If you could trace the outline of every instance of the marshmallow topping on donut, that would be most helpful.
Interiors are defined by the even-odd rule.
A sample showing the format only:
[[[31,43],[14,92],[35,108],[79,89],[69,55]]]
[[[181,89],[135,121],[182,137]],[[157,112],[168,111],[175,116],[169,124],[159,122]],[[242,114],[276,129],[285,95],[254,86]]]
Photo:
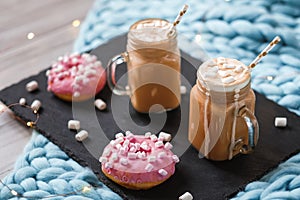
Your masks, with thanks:
[[[73,53],[73,54],[60,57],[58,59],[46,73],[48,77],[48,91],[52,91],[55,95],[64,100],[69,101],[82,101],[91,98],[101,90],[104,86],[106,82],[106,74],[104,69],[100,61],[98,61],[96,56],[89,54],[85,53],[81,55],[77,53]]]
[[[179,158],[173,154],[169,147],[173,146],[168,142],[164,145],[162,139],[154,140],[147,135],[134,135],[128,131],[125,137],[122,133],[116,134],[116,139],[111,141],[105,148],[102,155],[99,160],[102,165],[102,171],[108,178],[121,185],[127,188],[139,190],[140,189],[148,189],[163,182],[175,173],[175,163],[179,162]]]

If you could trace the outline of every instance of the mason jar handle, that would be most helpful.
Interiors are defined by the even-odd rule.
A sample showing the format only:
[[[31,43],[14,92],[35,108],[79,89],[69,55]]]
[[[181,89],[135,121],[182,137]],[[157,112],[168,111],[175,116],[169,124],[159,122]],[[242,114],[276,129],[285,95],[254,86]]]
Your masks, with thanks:
[[[245,141],[242,139],[237,139],[235,147],[237,147],[238,148],[240,153],[245,154],[251,153],[254,149],[257,143],[259,136],[259,128],[257,120],[253,113],[244,105],[245,106],[241,107],[238,113],[238,115],[242,117],[244,120],[247,126],[248,130],[248,144],[245,144]]]
[[[117,85],[116,76],[116,70],[119,65],[127,62],[128,54],[129,53],[125,52],[124,53],[117,55],[110,60],[107,67],[107,75],[108,85],[112,92],[117,95],[129,95],[129,90],[125,90],[127,89],[125,87],[118,84]]]

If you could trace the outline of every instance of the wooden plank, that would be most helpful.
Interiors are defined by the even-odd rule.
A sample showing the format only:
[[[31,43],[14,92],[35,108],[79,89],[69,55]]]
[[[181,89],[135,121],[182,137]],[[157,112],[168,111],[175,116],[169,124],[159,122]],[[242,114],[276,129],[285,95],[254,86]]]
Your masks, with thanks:
[[[51,62],[61,55],[72,50],[73,43],[78,34],[79,28],[75,28],[71,26],[72,20],[77,19],[83,20],[93,1],[89,0],[84,1],[78,0],[58,0],[44,1],[28,0],[24,1],[20,0],[11,0],[7,1],[0,1],[0,90],[24,78],[34,74],[49,66]],[[11,171],[16,160],[23,151],[24,147],[31,137],[31,130],[23,126],[13,118],[10,117],[8,113],[0,114],[0,178],[4,177]],[[27,32],[32,32],[36,33],[36,37],[31,40],[26,39]]]

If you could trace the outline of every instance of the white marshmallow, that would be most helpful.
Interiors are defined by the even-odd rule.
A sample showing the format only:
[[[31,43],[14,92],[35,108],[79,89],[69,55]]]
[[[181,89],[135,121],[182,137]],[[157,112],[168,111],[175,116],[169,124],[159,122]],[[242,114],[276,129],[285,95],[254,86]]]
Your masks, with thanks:
[[[227,69],[234,69],[235,67],[235,65],[229,64],[224,64],[223,67]]]
[[[171,143],[167,142],[164,146],[165,149],[168,150],[172,149],[173,147],[173,145]]]
[[[115,143],[118,144],[123,142],[124,140],[124,138],[123,137],[119,137],[115,139]]]
[[[156,140],[157,142],[157,138],[158,139],[156,135],[155,136],[154,134],[150,136],[151,141],[155,142]]]
[[[219,71],[218,72],[219,76],[224,77],[230,76],[232,74],[230,72],[221,70]]]
[[[116,152],[112,154],[111,159],[113,162],[118,160],[118,154]]]
[[[163,176],[167,176],[168,174],[168,172],[164,169],[160,169],[159,168],[158,173]]]
[[[163,158],[167,155],[166,154],[164,151],[158,153],[158,158],[162,159]]]
[[[148,138],[153,134],[150,132],[146,132],[145,135],[146,138]]]
[[[186,192],[178,198],[180,199],[178,200],[193,200],[193,197],[191,193],[187,192]]]
[[[168,141],[169,142],[170,141],[172,137],[171,138],[171,134],[164,132],[160,132],[159,134],[159,138],[163,138],[163,141]]]
[[[105,148],[103,152],[103,156],[109,156],[111,152],[111,148]]]
[[[156,160],[156,156],[151,155],[153,156],[148,156],[148,162],[155,162]]]
[[[106,162],[104,166],[106,169],[109,169],[113,167],[113,164],[109,162]]]
[[[235,80],[233,76],[229,76],[227,77],[222,79],[222,82],[226,84],[234,82]]]
[[[21,105],[25,105],[26,103],[26,99],[24,98],[20,98],[19,101],[20,106]]]
[[[152,164],[148,163],[145,168],[146,171],[148,172],[152,171],[152,170],[154,167]]]
[[[88,139],[88,132],[86,130],[82,130],[75,135],[75,139],[80,142],[84,141],[87,137]]]
[[[100,157],[99,160],[99,162],[104,164],[104,163],[108,162],[108,161],[107,157]]]
[[[185,86],[181,85],[180,88],[180,93],[182,94],[186,94],[187,92],[187,88]]]
[[[137,158],[137,154],[132,152],[129,152],[128,154],[128,158],[133,160]]]
[[[79,130],[80,128],[80,121],[76,120],[69,120],[68,123],[68,128],[74,130]]]
[[[217,60],[217,64],[224,64],[226,61],[224,57],[218,57]]]
[[[98,109],[102,111],[103,110],[105,110],[107,106],[105,102],[104,101],[100,99],[96,99],[94,103],[94,104]]]
[[[128,165],[128,160],[125,158],[121,158],[120,161],[121,164],[125,166]]]
[[[287,125],[287,118],[285,117],[276,117],[275,120],[274,125],[275,123],[275,127],[286,127]]]
[[[172,158],[172,160],[176,163],[178,163],[180,161],[177,155],[173,155]]]
[[[42,104],[41,103],[39,100],[34,100],[31,105],[31,107],[34,111],[38,111],[40,108]]]
[[[30,81],[30,82],[26,84],[26,89],[28,92],[32,92],[38,89],[38,82],[34,80],[32,81]]]
[[[163,143],[162,141],[157,141],[156,143],[155,141],[155,147],[157,148],[159,148],[165,145]]]
[[[115,134],[115,138],[124,137],[123,133],[120,132],[120,133]]]

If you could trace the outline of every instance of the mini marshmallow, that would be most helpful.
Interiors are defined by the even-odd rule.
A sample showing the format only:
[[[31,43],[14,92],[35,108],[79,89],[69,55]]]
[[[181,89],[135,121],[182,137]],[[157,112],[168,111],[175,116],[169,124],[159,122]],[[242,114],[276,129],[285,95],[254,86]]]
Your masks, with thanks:
[[[168,174],[168,172],[164,169],[160,169],[159,168],[158,173],[163,176],[167,176]]]
[[[34,80],[32,81],[30,81],[30,82],[26,84],[26,89],[28,92],[32,92],[38,89],[38,82]]]
[[[148,163],[145,168],[146,171],[148,172],[152,171],[152,170],[154,167],[152,164]]]
[[[143,154],[146,152],[137,152],[137,157],[140,159],[145,159],[146,158],[146,154]]]
[[[118,160],[118,154],[116,152],[112,154],[111,159],[113,162]]]
[[[77,91],[73,93],[73,97],[80,97],[80,92]]]
[[[217,75],[217,73],[215,72],[206,72],[204,75],[204,79],[211,78],[212,77],[216,77]]]
[[[171,143],[167,142],[164,146],[165,149],[168,150],[172,149],[173,147],[173,145]]]
[[[178,163],[180,161],[177,155],[173,155],[172,158],[172,160],[176,163]]]
[[[131,146],[133,147],[130,147],[129,152],[135,152],[137,150],[135,146]]]
[[[146,138],[148,138],[153,134],[150,132],[146,132],[145,135]]]
[[[234,70],[234,72],[240,73],[241,72],[245,69],[244,68],[242,65],[238,65]]]
[[[125,134],[126,136],[133,135],[131,132],[132,131],[126,131]]]
[[[217,60],[217,64],[224,64],[226,61],[224,57],[218,57]]]
[[[100,163],[104,163],[108,162],[108,159],[105,157],[100,157],[99,160]]]
[[[187,88],[186,87],[182,85],[181,87],[180,85],[180,93],[182,94],[186,94],[187,92]]]
[[[131,142],[127,139],[125,139],[125,141],[123,143],[123,147],[128,147],[128,146],[130,143]]]
[[[147,150],[151,149],[150,148],[147,143],[143,143],[140,145],[140,149],[141,147],[142,149],[147,151]]]
[[[148,156],[148,162],[155,162],[156,160],[156,156],[150,155],[152,156]]]
[[[159,134],[159,138],[163,138],[163,141],[168,141],[169,142],[170,141],[172,137],[171,138],[171,134],[163,132],[160,132]]]
[[[121,158],[120,161],[121,164],[125,166],[128,165],[128,160],[125,158]]]
[[[31,108],[36,112],[39,110],[42,104],[41,103],[39,100],[34,100],[31,105]]]
[[[26,99],[24,98],[20,98],[19,101],[20,106],[21,105],[25,105],[26,103]]]
[[[104,165],[105,168],[108,169],[112,168],[113,166],[113,164],[109,162],[106,162]]]
[[[231,73],[227,71],[219,70],[221,71],[218,71],[219,76],[223,77],[227,77],[227,76],[231,75]]]
[[[106,103],[102,100],[100,99],[96,99],[94,103],[95,106],[101,111],[106,109],[107,107]]]
[[[165,145],[164,144],[162,141],[157,141],[156,143],[155,141],[155,147],[157,148],[159,148]]]
[[[235,67],[235,65],[229,64],[224,64],[223,67],[227,69],[234,69]]]
[[[128,158],[133,160],[137,158],[137,154],[132,152],[129,152],[128,154]]]
[[[109,156],[111,152],[111,148],[105,148],[103,152],[103,156]]]
[[[87,138],[88,138],[88,132],[86,130],[82,130],[75,135],[75,139],[80,142],[81,142]]]
[[[150,136],[151,141],[155,142],[156,140],[157,142],[157,138],[158,139],[156,135],[155,136],[154,134]]]
[[[216,66],[214,66],[210,68],[209,67],[209,71],[217,73],[219,71],[219,67],[215,65]]]
[[[121,150],[119,149],[123,146],[119,143],[118,143],[116,144],[115,145],[116,149]]]
[[[69,120],[68,123],[68,128],[72,130],[79,130],[80,128],[80,121],[76,120]]]
[[[163,151],[158,153],[158,158],[161,159],[165,157],[166,157],[166,153]]]
[[[119,137],[115,139],[115,143],[118,144],[123,142],[124,140],[124,138],[123,137]]]
[[[123,133],[119,132],[121,133],[117,133],[115,136],[115,138],[124,137]]]
[[[178,200],[193,200],[193,197],[191,193],[187,192],[186,192],[178,198],[180,199]]]
[[[125,148],[123,147],[122,146],[119,150],[121,155],[125,155],[127,152]]]
[[[275,120],[274,125],[275,123],[275,127],[286,127],[287,125],[287,118],[285,117],[276,117]]]
[[[226,84],[231,83],[235,81],[234,77],[230,76],[227,77],[222,79],[222,82]]]

